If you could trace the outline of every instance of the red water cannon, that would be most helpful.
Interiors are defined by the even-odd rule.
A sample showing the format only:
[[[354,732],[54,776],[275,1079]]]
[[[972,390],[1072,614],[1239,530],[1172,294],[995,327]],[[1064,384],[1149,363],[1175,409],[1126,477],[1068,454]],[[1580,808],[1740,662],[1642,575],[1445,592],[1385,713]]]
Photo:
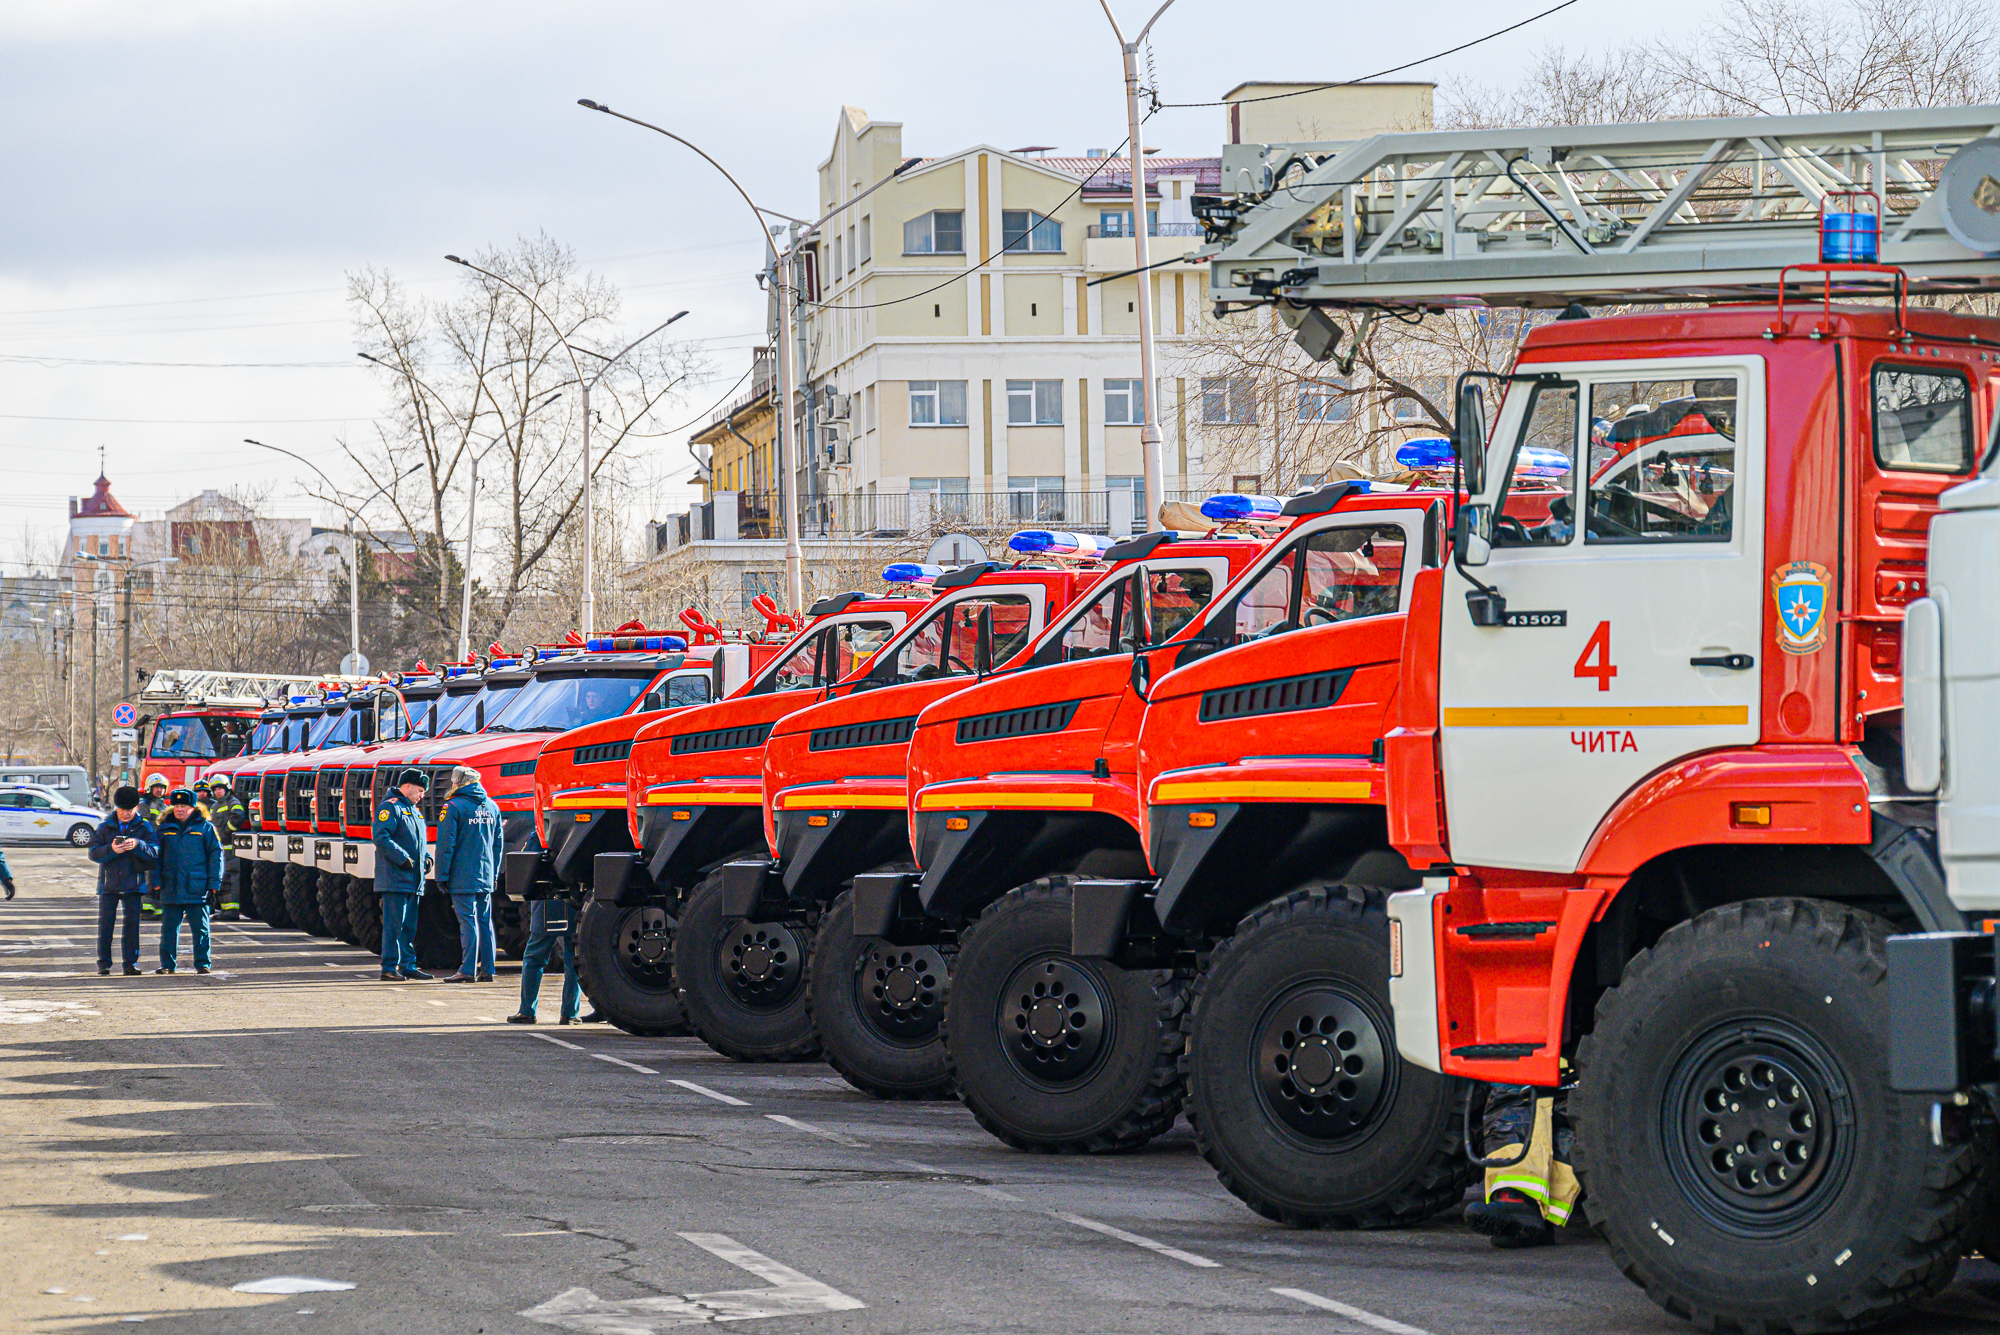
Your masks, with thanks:
[[[752,600],[751,607],[766,618],[765,635],[770,636],[790,636],[802,629],[802,618],[794,614],[781,612],[771,597],[765,594],[759,594]]]
[[[705,644],[720,644],[723,640],[723,632],[721,628],[708,621],[701,612],[691,606],[679,612],[679,619],[688,629],[692,637],[691,643],[698,646]]]

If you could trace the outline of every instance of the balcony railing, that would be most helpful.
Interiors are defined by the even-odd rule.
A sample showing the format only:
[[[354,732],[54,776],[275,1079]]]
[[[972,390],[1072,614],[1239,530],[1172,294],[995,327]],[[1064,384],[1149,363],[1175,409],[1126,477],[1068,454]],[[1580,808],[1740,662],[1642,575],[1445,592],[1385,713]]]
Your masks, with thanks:
[[[1159,223],[1149,223],[1148,235],[1154,237],[1198,237],[1203,234],[1199,224],[1191,222],[1177,222]],[[1131,239],[1132,230],[1122,225],[1100,225],[1088,225],[1086,232],[1088,239]]]
[[[804,531],[808,536],[835,537],[898,536],[906,534],[961,529],[991,530],[1012,527],[1061,526],[1102,531],[1110,520],[1109,494],[1104,491],[1018,491],[1004,492],[921,491],[905,493],[851,494],[822,498],[811,504]]]

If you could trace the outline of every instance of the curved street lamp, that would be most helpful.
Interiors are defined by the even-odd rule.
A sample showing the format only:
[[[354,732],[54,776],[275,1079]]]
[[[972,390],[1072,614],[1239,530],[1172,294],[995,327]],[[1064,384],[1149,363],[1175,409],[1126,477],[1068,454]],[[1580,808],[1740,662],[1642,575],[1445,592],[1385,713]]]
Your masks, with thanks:
[[[721,173],[753,212],[759,230],[772,250],[771,275],[776,286],[779,327],[777,353],[779,406],[776,416],[781,505],[785,513],[786,557],[789,610],[801,613],[805,607],[803,560],[798,534],[799,523],[796,476],[798,453],[791,420],[794,383],[792,316],[793,290],[791,280],[795,258],[821,225],[919,164],[921,158],[907,158],[891,173],[810,223],[758,205],[730,172],[719,161],[685,137],[657,125],[617,111],[591,99],[578,99],[578,105],[656,132],[690,149]],[[767,215],[793,224],[791,245],[779,253],[764,220]]]
[[[568,354],[577,382],[582,386],[582,485],[583,561],[579,615],[581,635],[588,640],[594,629],[595,596],[594,587],[594,525],[590,395],[596,384],[618,361],[640,344],[689,313],[684,309],[608,357],[586,348],[580,350],[604,360],[595,376],[586,377],[576,356],[578,349],[569,343],[559,325],[533,297],[512,281],[453,254],[446,254],[445,259],[482,275],[512,290],[550,323],[552,333]]]

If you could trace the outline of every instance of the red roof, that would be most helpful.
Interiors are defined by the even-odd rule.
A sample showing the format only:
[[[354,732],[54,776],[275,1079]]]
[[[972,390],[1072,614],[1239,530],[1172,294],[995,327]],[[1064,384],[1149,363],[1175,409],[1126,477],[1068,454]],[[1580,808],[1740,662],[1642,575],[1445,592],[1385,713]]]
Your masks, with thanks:
[[[95,481],[93,494],[78,504],[73,517],[80,518],[107,517],[121,517],[130,518],[131,514],[111,495],[109,479],[101,474]]]

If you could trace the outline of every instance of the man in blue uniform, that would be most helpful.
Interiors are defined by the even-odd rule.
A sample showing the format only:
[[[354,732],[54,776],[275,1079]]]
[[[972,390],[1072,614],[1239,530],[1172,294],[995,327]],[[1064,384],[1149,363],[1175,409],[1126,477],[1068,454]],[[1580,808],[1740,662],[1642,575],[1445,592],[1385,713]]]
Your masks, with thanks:
[[[502,866],[504,843],[500,810],[483,788],[477,770],[462,765],[453,769],[451,795],[439,820],[435,862],[436,881],[450,894],[460,925],[462,960],[458,972],[442,980],[449,983],[495,980],[496,961],[491,905],[493,890]]]
[[[432,976],[419,969],[415,946],[418,905],[424,882],[425,823],[420,804],[428,785],[422,770],[406,769],[399,776],[396,790],[377,807],[371,835],[376,848],[375,888],[380,896],[383,917],[381,981],[429,980]]]
[[[149,884],[152,866],[157,858],[156,832],[140,813],[141,794],[129,785],[118,788],[113,798],[114,810],[94,831],[88,848],[89,859],[99,865],[98,893],[99,903],[98,963],[100,976],[111,973],[111,944],[121,905],[124,913],[122,944],[123,973],[128,976],[139,975],[141,897]]]
[[[179,931],[183,918],[188,922],[192,938],[195,969],[198,974],[211,973],[210,899],[220,888],[223,857],[218,833],[198,806],[194,792],[184,787],[170,793],[167,814],[158,827],[157,891],[163,910],[160,943],[160,975],[176,973]]]

